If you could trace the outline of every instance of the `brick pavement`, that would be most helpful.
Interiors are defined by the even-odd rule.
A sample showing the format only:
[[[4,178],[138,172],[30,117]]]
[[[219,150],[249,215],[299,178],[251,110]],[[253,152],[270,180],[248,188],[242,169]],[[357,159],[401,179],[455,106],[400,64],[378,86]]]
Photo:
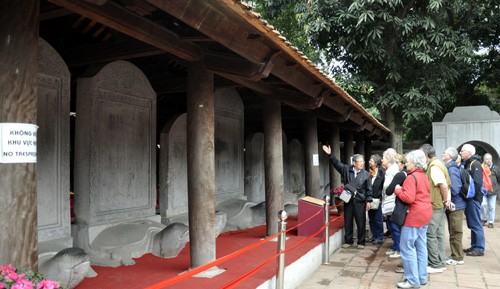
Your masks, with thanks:
[[[380,289],[397,288],[396,284],[404,279],[403,274],[393,272],[402,259],[389,259],[384,253],[391,248],[392,239],[386,239],[383,244],[378,246],[370,244],[363,250],[353,249],[339,249],[330,256],[330,264],[320,266],[313,275],[296,288],[299,289],[361,289],[365,288],[372,289]],[[427,285],[419,287],[425,289],[448,289],[463,288],[500,289],[500,223],[496,223],[493,229],[484,227],[486,242],[485,256],[479,257],[471,257],[465,256],[465,265],[448,266],[445,272],[437,274],[429,274]],[[470,247],[470,231],[464,222],[464,236],[463,240],[464,248]],[[500,206],[497,205],[496,220],[500,220]],[[447,255],[450,256],[449,244],[447,244]]]

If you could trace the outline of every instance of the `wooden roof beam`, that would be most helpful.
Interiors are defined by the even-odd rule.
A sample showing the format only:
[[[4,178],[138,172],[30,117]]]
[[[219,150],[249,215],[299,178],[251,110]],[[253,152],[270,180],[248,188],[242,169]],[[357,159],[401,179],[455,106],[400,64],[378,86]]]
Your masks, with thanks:
[[[162,80],[157,78],[150,81],[152,86],[157,94],[161,94],[162,95],[166,94],[181,93],[185,93],[187,90],[187,76],[182,78],[170,79],[166,79]],[[220,88],[235,87],[239,87],[240,85],[226,78],[216,76],[214,79],[214,89]]]
[[[151,45],[188,61],[195,61],[202,58],[202,53],[200,48],[194,44],[180,39],[176,34],[169,30],[122,7],[111,1],[107,1],[101,5],[97,5],[81,0],[48,0],[51,2],[116,30],[122,33]]]
[[[278,48],[273,45],[269,45],[261,35],[264,32],[258,30],[232,11],[225,5],[216,1],[172,0],[167,1],[159,0],[146,0],[150,3],[154,5],[177,18],[206,35],[245,58],[254,63],[259,63],[264,62],[273,54],[271,73],[301,91],[306,95],[315,99],[320,97],[320,94],[324,88],[321,82],[317,79],[311,77],[310,73],[301,70],[296,60],[286,57],[281,53],[278,55],[274,54]]]
[[[53,19],[57,18],[62,17],[73,14],[73,12],[63,8],[59,8],[55,9],[52,9],[54,10],[40,12],[40,21],[50,20]]]
[[[295,67],[297,63],[291,63],[285,59],[281,56],[277,56],[273,61],[274,68],[273,66],[272,74],[285,81],[307,95],[314,98],[320,97],[321,94],[324,90],[324,88],[320,82],[314,81],[300,70],[299,67]]]
[[[252,62],[257,63],[261,62],[269,56],[272,52],[271,48],[261,42],[261,37],[258,37],[259,31],[255,30],[249,25],[244,25],[240,17],[236,16],[229,18],[235,13],[225,13],[220,9],[224,9],[224,5],[220,5],[215,1],[176,0],[146,0],[160,9],[181,20],[188,25],[199,31]]]
[[[319,108],[314,111],[314,114],[319,118],[328,122],[344,123],[348,120],[353,109],[351,108],[344,114],[339,114],[331,111],[333,110],[324,106],[320,108]]]
[[[342,115],[348,114],[347,118],[357,125],[365,127],[367,125],[365,122],[371,123],[364,115],[353,107],[347,104],[341,97],[327,93],[326,93],[324,97],[324,104]],[[374,127],[373,123],[370,127]]]
[[[217,74],[232,81],[241,85],[242,86],[258,92],[265,95],[269,95],[273,93],[274,88],[271,86],[259,81],[255,81],[241,78],[231,74],[221,73],[223,72],[217,72]]]
[[[221,76],[227,78],[236,83],[253,90],[263,95],[263,97],[272,97],[278,100],[283,103],[294,107],[300,109],[315,109],[321,106],[322,102],[322,98],[311,98],[297,91],[287,89],[277,88],[267,84],[260,81],[254,81],[240,78],[230,74],[218,73]]]
[[[244,58],[225,55],[209,52],[204,55],[205,64],[207,68],[215,73],[222,73],[226,75],[232,75],[254,81],[257,81],[268,77],[273,65],[271,61],[261,62],[257,64],[250,62]]]
[[[302,93],[293,90],[280,88],[276,88],[271,96],[286,104],[299,108],[306,109],[315,109],[321,107],[323,99],[321,97],[317,98],[312,98]]]
[[[361,123],[361,117],[367,117],[378,126],[388,130],[374,118],[358,103],[353,99],[335,83],[326,77],[318,70],[310,65],[308,60],[297,53],[293,52],[283,38],[275,37],[278,33],[255,17],[246,15],[246,10],[239,5],[229,0],[213,1],[187,0],[147,0],[147,1],[199,31],[252,62],[257,63],[264,60],[272,50],[282,50],[281,55],[274,60],[271,73],[314,99],[320,97],[320,93],[327,87],[338,95],[349,106],[353,106],[355,110],[351,120]],[[292,70],[291,66],[298,66]]]
[[[343,115],[347,114],[352,107],[344,101],[341,97],[334,95],[332,95],[328,93],[324,95],[324,104],[338,113]],[[351,110],[350,113],[352,112]]]
[[[72,67],[86,65],[94,63],[106,63],[117,60],[124,60],[163,54],[167,53],[166,52],[143,42],[138,41],[134,39],[123,40],[100,42],[95,44],[78,46],[74,48],[66,49],[60,52],[68,66]]]

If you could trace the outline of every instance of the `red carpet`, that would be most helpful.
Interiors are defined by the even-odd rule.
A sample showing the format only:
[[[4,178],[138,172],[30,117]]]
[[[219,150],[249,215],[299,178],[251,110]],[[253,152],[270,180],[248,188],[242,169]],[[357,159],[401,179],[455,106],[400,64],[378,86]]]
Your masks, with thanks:
[[[189,242],[176,258],[165,259],[149,254],[135,260],[136,264],[132,266],[122,266],[115,268],[92,266],[99,275],[94,278],[87,278],[75,289],[106,289],[110,288],[129,289],[141,289],[176,276],[190,268]],[[262,264],[277,253],[277,242],[266,242],[260,246],[222,264],[218,267],[227,271],[213,278],[198,278],[192,277],[167,287],[169,288],[201,288],[205,289],[220,288],[244,275]],[[266,235],[265,226],[263,225],[254,228],[221,234],[216,241],[217,259],[259,242]],[[276,273],[276,260],[274,260],[235,288],[255,288],[273,277]],[[322,242],[322,238],[316,236],[287,253],[285,259],[287,265],[293,262]],[[297,229],[287,233],[286,248],[290,248],[307,237],[297,236]],[[331,216],[330,232],[331,236],[343,226],[343,219],[336,216]],[[287,221],[289,228],[296,225],[297,219],[291,216]]]

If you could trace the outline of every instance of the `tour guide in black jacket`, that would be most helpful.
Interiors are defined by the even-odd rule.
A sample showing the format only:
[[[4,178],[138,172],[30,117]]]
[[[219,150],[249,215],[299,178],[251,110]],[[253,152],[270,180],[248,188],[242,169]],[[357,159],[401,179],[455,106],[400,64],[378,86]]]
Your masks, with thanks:
[[[341,175],[344,184],[352,183],[356,188],[356,194],[349,202],[344,204],[344,230],[345,228],[344,244],[341,248],[350,248],[353,244],[353,216],[356,223],[358,233],[357,244],[358,244],[357,249],[363,249],[365,245],[366,211],[369,210],[372,199],[372,184],[369,174],[364,168],[365,163],[363,155],[357,154],[352,157],[352,165],[347,165],[340,162],[336,157],[332,155],[330,146],[324,146],[323,147],[324,152],[329,155],[329,158],[335,168]]]

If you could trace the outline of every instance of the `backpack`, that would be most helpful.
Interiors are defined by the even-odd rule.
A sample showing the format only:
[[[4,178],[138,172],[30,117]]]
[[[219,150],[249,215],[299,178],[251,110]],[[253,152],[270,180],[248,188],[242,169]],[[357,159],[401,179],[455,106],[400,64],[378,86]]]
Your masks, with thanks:
[[[492,186],[492,182],[490,177],[488,176],[491,175],[491,171],[487,165],[481,164],[482,170],[482,174],[483,184],[481,187],[481,191],[485,197],[487,195],[489,190],[491,190]],[[470,164],[469,171],[472,171],[472,163],[477,160],[473,160]],[[472,195],[471,199],[473,197]]]
[[[462,186],[460,192],[459,192],[461,196],[465,199],[469,199],[474,197],[475,195],[475,187],[474,182],[471,176],[464,168],[460,168],[460,177],[462,184]]]

